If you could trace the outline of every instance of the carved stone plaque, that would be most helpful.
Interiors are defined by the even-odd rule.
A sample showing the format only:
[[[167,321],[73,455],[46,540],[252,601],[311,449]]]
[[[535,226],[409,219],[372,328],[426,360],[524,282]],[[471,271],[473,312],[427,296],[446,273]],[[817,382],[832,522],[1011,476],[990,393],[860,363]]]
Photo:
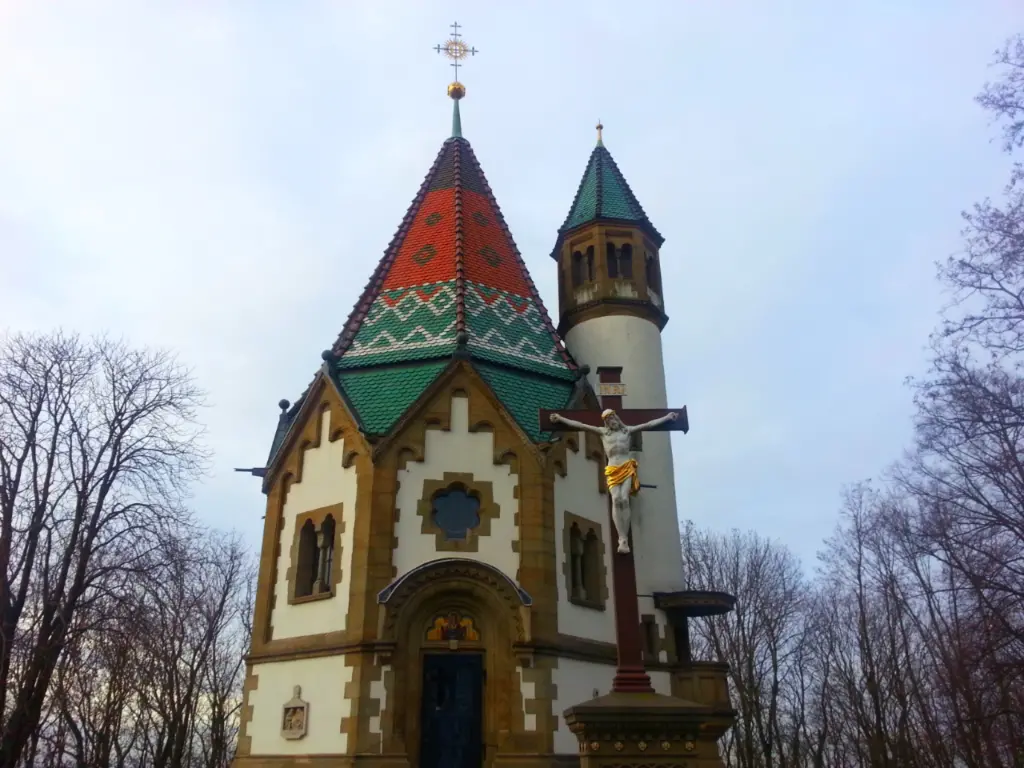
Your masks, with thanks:
[[[616,383],[601,382],[599,385],[599,390],[598,394],[601,396],[626,396],[626,386],[624,383],[614,382]]]
[[[293,698],[284,705],[283,709],[281,734],[283,738],[291,740],[301,739],[306,735],[308,722],[309,704],[301,699],[301,686],[294,686],[293,693]]]

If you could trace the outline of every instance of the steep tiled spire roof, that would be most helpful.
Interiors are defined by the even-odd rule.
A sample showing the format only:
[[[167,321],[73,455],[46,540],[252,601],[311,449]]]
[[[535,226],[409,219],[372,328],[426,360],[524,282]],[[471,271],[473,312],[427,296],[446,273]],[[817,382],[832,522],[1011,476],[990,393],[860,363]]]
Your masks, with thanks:
[[[559,235],[593,221],[606,220],[628,222],[642,226],[660,247],[664,239],[650,221],[603,142],[600,138],[592,153],[568,215],[559,231]]]
[[[573,379],[575,366],[553,326],[467,140],[455,136],[447,140],[332,350],[339,370],[446,357],[463,346],[471,357],[559,378]]]
[[[537,409],[565,407],[579,373],[548,315],[469,143],[462,136],[456,121],[452,137],[446,140],[398,229],[332,348],[325,353],[326,367],[366,433],[384,435],[456,357],[469,360],[527,434],[536,441],[549,438],[539,431]]]

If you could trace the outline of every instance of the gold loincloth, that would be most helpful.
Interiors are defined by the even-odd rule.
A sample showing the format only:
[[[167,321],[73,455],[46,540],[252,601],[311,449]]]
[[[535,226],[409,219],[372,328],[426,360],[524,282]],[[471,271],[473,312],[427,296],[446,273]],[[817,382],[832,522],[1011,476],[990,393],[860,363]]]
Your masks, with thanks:
[[[638,473],[638,462],[634,459],[630,459],[620,465],[616,466],[610,465],[606,465],[605,469],[606,485],[610,488],[620,485],[631,479],[631,495],[638,493],[640,489],[640,483]]]

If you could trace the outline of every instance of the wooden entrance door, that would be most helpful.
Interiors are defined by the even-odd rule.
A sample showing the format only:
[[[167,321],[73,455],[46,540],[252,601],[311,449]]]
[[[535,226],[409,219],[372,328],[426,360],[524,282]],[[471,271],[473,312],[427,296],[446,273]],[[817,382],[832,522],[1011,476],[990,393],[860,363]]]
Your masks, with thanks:
[[[441,653],[424,655],[421,722],[420,768],[481,768],[483,757],[482,730],[483,656],[477,653]]]

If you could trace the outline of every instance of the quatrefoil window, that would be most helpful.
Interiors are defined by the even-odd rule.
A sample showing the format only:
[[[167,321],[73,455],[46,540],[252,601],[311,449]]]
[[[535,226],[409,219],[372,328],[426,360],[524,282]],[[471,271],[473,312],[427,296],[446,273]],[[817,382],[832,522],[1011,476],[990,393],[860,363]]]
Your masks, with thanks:
[[[462,486],[454,485],[434,496],[432,500],[432,513],[434,522],[447,540],[461,541],[466,539],[469,531],[480,525],[480,499],[469,493]]]

